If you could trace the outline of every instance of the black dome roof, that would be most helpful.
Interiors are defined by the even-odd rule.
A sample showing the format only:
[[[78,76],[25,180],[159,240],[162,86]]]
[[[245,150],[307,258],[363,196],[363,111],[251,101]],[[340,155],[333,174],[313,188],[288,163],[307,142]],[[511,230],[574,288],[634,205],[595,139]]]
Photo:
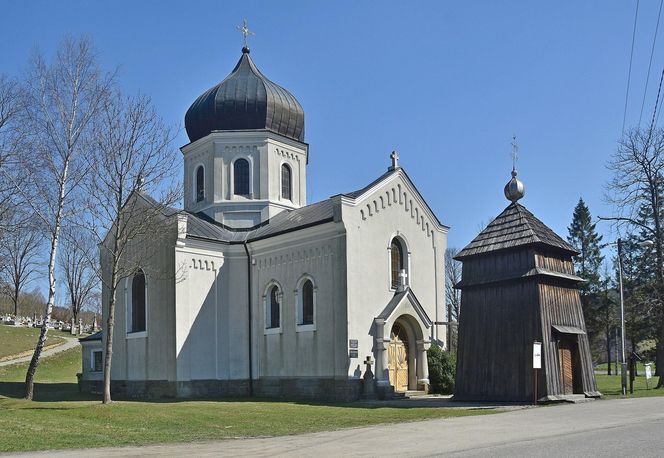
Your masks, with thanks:
[[[241,130],[266,129],[298,141],[304,142],[304,113],[300,104],[290,92],[267,79],[257,68],[250,57],[248,48],[243,48],[241,58],[229,76],[197,98],[185,114],[185,127],[191,143],[217,130]]]

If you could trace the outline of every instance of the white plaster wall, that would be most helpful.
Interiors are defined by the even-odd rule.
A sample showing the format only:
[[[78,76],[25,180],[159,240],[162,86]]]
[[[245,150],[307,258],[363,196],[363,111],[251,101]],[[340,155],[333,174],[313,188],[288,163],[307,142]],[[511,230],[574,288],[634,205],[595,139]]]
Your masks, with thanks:
[[[294,209],[306,204],[306,167],[308,151],[308,145],[267,131],[218,131],[181,148],[184,158],[185,209],[196,212],[201,211],[220,222],[232,227],[250,227],[260,223],[286,209]],[[250,196],[235,195],[233,191],[233,163],[239,158],[248,159],[250,166]],[[281,199],[281,163],[287,163],[292,169],[293,200]],[[196,203],[194,189],[196,167],[201,164],[205,166],[206,176],[206,199],[202,202]]]
[[[174,251],[176,230],[170,222],[164,220],[161,232],[133,240],[126,250],[128,266],[139,265],[144,270],[146,278],[146,303],[147,309],[146,332],[137,337],[127,332],[127,303],[131,293],[131,278],[126,278],[121,281],[116,296],[112,370],[112,380],[175,380],[175,290],[176,274]],[[108,314],[109,289],[105,286],[110,278],[108,259],[102,250],[101,258],[105,281],[102,288],[103,310],[103,332],[107,336],[106,321]]]
[[[177,262],[184,266],[182,279],[176,286],[176,351],[178,380],[243,379],[248,378],[248,329],[247,320],[246,257],[242,246],[186,239],[186,244],[175,249]]]
[[[257,374],[262,377],[318,376],[322,377],[345,376],[348,370],[348,362],[346,352],[346,334],[345,235],[343,224],[331,222],[307,229],[252,243],[252,255],[255,260],[253,297],[255,314],[254,327],[256,354]],[[298,330],[296,307],[296,286],[304,274],[313,278],[316,288],[315,319],[315,330]],[[281,286],[283,295],[281,307],[281,331],[265,330],[264,294],[269,283],[275,281]]]
[[[405,241],[410,254],[409,285],[432,321],[444,321],[444,253],[447,241],[446,229],[437,227],[424,209],[423,203],[399,171],[389,179],[355,202],[346,200],[342,208],[343,219],[347,229],[348,275],[348,338],[359,340],[359,363],[370,354],[375,358],[372,322],[384,309],[395,293],[390,284],[390,268],[389,249],[392,238],[398,234]],[[445,337],[444,327],[434,328],[429,335],[444,341]]]

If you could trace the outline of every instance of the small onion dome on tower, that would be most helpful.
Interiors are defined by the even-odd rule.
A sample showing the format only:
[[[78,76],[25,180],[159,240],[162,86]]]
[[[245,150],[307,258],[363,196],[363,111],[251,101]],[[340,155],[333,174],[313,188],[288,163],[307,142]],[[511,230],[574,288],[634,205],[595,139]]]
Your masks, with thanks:
[[[504,192],[506,198],[513,203],[515,203],[519,200],[524,197],[525,193],[525,187],[523,183],[517,178],[517,173],[514,168],[511,173],[512,177],[510,181],[505,185]]]
[[[259,71],[251,59],[249,48],[245,46],[242,50],[242,55],[232,72],[220,83],[208,90],[196,99],[185,115],[185,126],[189,139],[193,142],[208,135],[213,131],[254,130],[267,130],[301,142],[304,142],[304,113],[301,105],[289,91],[272,82]]]

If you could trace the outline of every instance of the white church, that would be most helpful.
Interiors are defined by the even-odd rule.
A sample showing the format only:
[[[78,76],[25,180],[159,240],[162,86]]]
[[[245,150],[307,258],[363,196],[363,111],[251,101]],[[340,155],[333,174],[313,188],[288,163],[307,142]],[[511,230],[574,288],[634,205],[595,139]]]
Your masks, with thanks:
[[[393,154],[388,170],[366,186],[310,205],[306,200],[309,146],[304,140],[304,110],[291,93],[266,78],[257,68],[246,45],[236,66],[226,78],[196,99],[185,115],[185,126],[190,142],[181,148],[184,159],[184,208],[166,216],[174,221],[172,235],[118,291],[113,348],[112,385],[113,394],[139,398],[218,396],[261,396],[348,400],[361,398],[367,366],[375,373],[375,389],[380,397],[409,390],[428,389],[427,351],[433,341],[445,346],[445,296],[444,257],[448,230],[431,210]],[[98,390],[102,379],[103,333],[82,340],[84,366],[79,382],[83,390]]]

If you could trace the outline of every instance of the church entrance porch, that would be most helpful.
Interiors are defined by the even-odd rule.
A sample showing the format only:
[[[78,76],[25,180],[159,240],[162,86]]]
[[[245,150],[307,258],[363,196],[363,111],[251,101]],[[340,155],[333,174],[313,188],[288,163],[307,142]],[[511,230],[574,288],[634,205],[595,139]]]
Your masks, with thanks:
[[[431,344],[430,337],[431,321],[417,299],[408,287],[403,290],[398,291],[379,316],[375,318],[372,332],[374,336],[374,355],[376,363],[376,369],[375,373],[378,398],[388,397],[395,392],[418,391],[429,391],[427,352]]]

